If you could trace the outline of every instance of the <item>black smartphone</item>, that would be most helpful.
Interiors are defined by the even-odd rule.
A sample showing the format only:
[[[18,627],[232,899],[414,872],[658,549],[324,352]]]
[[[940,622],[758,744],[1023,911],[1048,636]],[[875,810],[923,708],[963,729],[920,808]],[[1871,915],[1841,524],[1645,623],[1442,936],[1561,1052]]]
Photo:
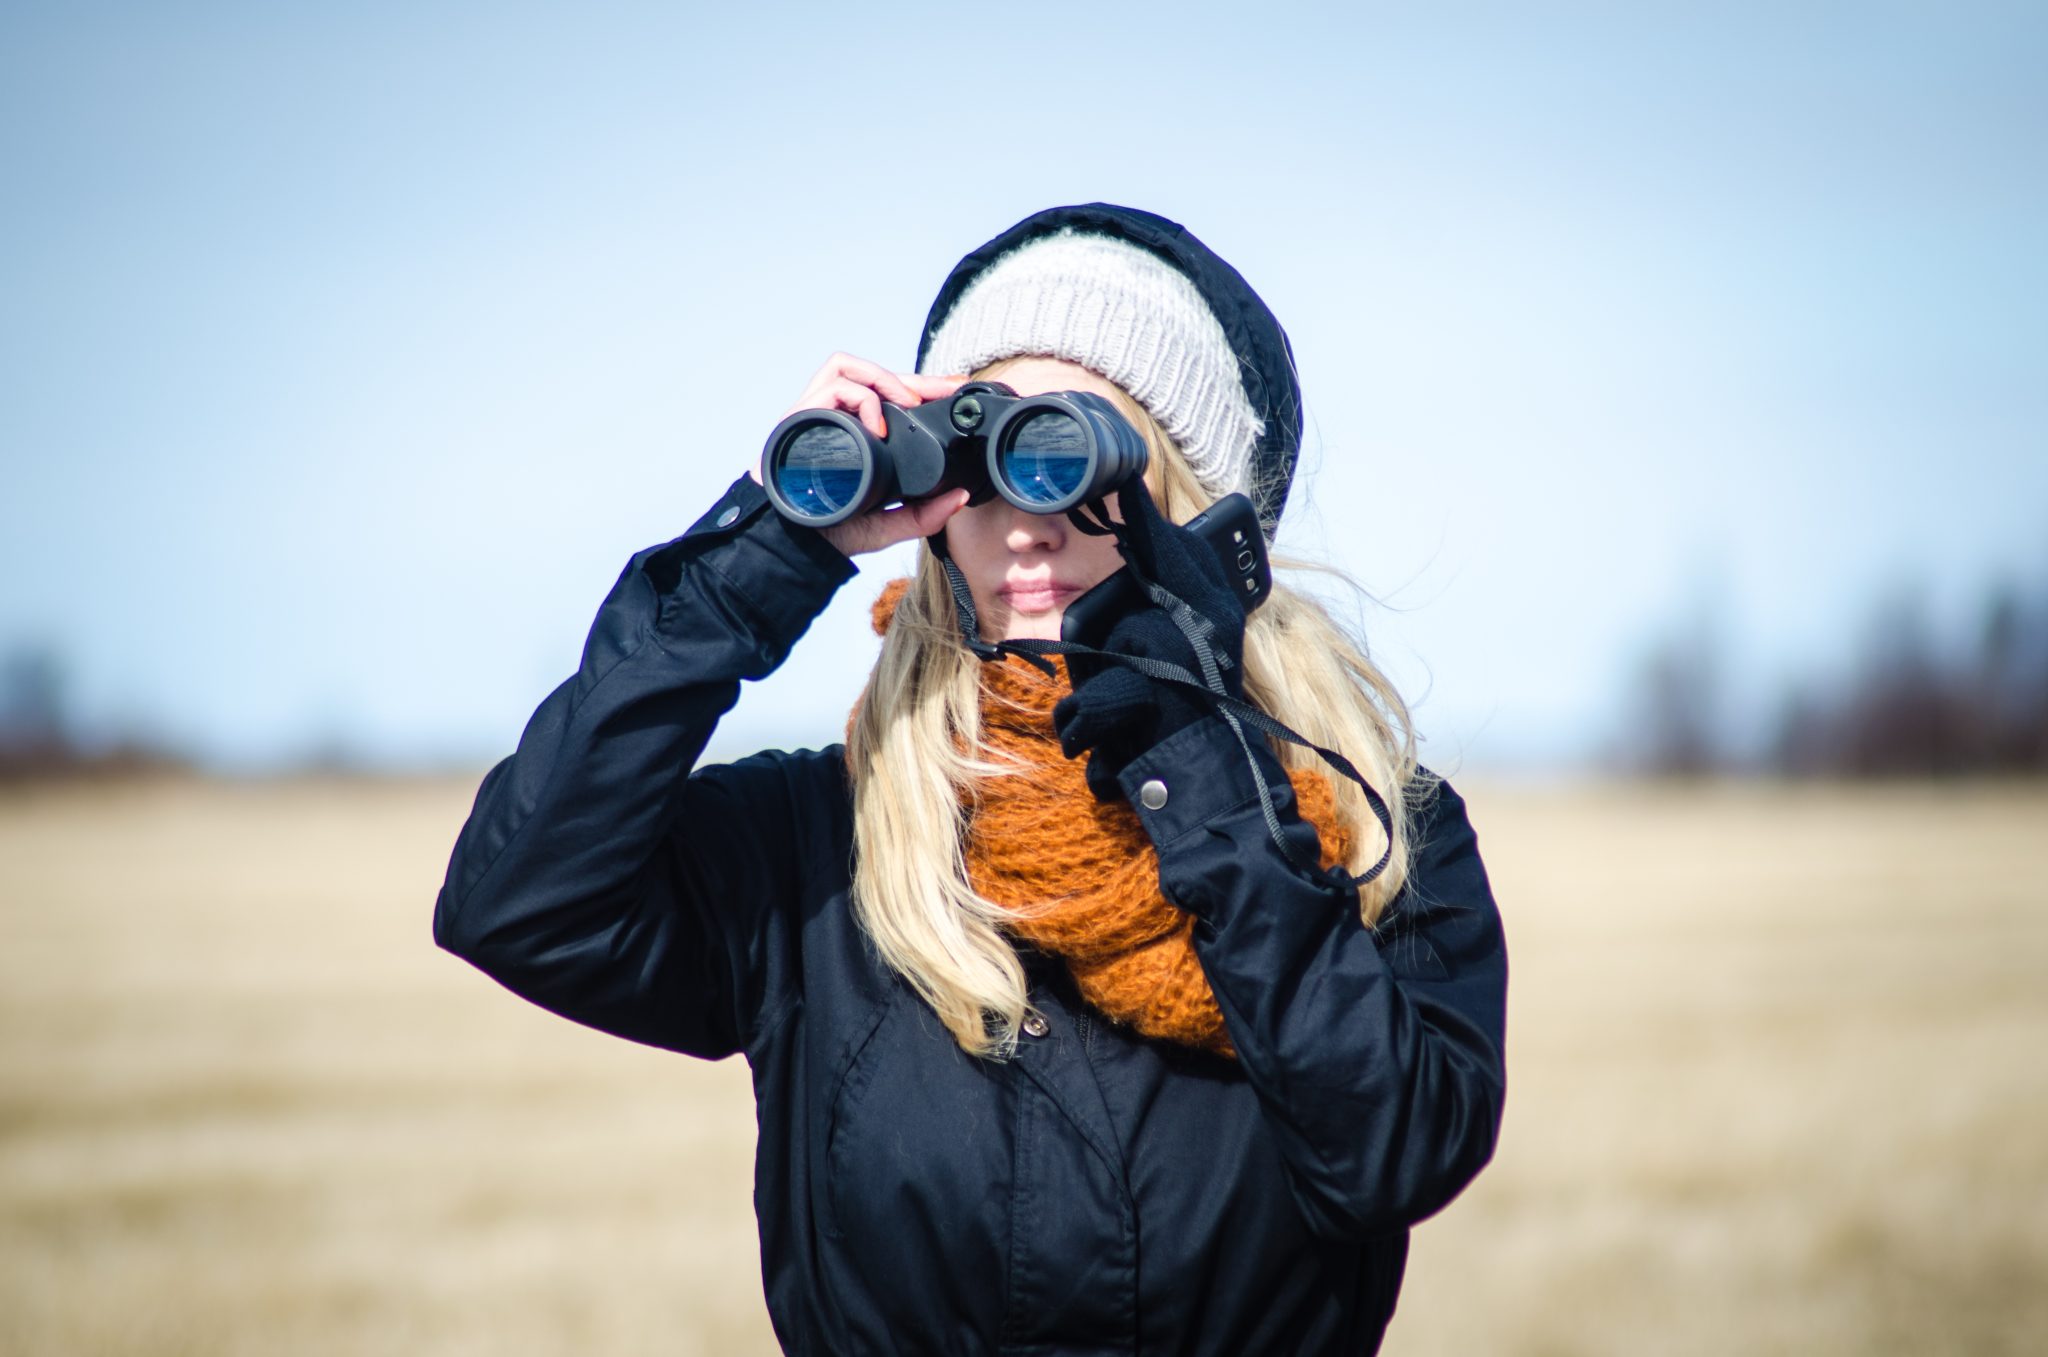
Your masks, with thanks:
[[[1242,493],[1231,493],[1183,525],[1206,541],[1214,550],[1247,614],[1264,601],[1271,589],[1271,569],[1253,502]],[[1131,610],[1149,603],[1127,569],[1121,569],[1070,603],[1063,614],[1061,640],[1100,649],[1114,623]]]

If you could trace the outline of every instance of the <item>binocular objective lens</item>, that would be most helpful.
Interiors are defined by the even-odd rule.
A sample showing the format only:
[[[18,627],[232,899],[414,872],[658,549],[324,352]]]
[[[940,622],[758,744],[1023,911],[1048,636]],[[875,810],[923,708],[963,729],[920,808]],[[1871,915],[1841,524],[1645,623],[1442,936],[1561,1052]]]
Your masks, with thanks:
[[[784,499],[802,514],[822,518],[849,506],[861,492],[867,452],[853,435],[833,424],[823,422],[806,426],[785,442],[775,464],[776,487]]]
[[[1072,496],[1089,479],[1093,460],[1086,432],[1074,418],[1060,411],[1044,411],[1028,416],[1006,439],[997,463],[1011,499],[1024,507],[1058,504]]]

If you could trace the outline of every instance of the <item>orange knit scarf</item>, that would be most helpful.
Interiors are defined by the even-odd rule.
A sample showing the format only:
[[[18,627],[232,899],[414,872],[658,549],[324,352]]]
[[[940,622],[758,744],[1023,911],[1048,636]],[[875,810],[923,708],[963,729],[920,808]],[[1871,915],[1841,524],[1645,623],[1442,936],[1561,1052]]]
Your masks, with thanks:
[[[1059,678],[1050,678],[1025,663],[1006,661],[982,666],[982,747],[998,760],[1018,763],[1017,774],[986,779],[967,794],[979,796],[968,822],[966,859],[969,883],[981,896],[1020,913],[1008,927],[1017,937],[1064,959],[1083,998],[1106,1016],[1144,1035],[1235,1057],[1219,1007],[1193,948],[1193,917],[1170,903],[1159,890],[1157,853],[1128,803],[1097,803],[1085,784],[1083,760],[1063,757],[1052,722],[1051,709],[1071,688],[1061,659]],[[1325,866],[1347,860],[1352,843],[1337,816],[1330,783],[1313,769],[1290,772],[1301,814],[1319,830]],[[872,610],[877,633],[884,632],[909,582],[897,579],[888,585]]]

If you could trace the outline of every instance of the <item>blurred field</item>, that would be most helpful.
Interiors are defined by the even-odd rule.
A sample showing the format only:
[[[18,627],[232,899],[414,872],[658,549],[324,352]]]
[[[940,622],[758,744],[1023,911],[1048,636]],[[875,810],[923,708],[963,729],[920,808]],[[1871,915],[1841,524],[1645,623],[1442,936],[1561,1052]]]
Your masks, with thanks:
[[[529,1007],[430,944],[430,907],[474,783],[154,784],[0,796],[0,1354],[750,1354],[776,1351],[761,1305],[750,1196],[752,1112],[743,1065],[708,1066],[597,1035]],[[1885,1354],[2048,1353],[2048,787],[1499,789],[1465,787],[1509,925],[1513,962],[1509,1114],[1500,1158],[1469,1194],[1421,1230],[1390,1354]]]

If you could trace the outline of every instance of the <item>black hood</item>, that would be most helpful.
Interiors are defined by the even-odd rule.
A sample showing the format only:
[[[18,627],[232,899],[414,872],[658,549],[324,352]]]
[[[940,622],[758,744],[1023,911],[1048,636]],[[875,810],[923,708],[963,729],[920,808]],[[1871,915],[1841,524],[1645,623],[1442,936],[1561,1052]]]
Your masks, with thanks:
[[[1154,253],[1190,279],[1217,318],[1238,359],[1242,383],[1251,408],[1265,426],[1252,454],[1254,497],[1268,537],[1272,536],[1283,509],[1299,451],[1302,428],[1301,397],[1289,340],[1278,321],[1241,275],[1182,226],[1150,212],[1104,203],[1049,208],[1029,216],[965,256],[951,271],[931,308],[918,344],[916,365],[921,369],[933,337],[969,283],[1000,256],[1029,240],[1067,228],[1119,238]]]

